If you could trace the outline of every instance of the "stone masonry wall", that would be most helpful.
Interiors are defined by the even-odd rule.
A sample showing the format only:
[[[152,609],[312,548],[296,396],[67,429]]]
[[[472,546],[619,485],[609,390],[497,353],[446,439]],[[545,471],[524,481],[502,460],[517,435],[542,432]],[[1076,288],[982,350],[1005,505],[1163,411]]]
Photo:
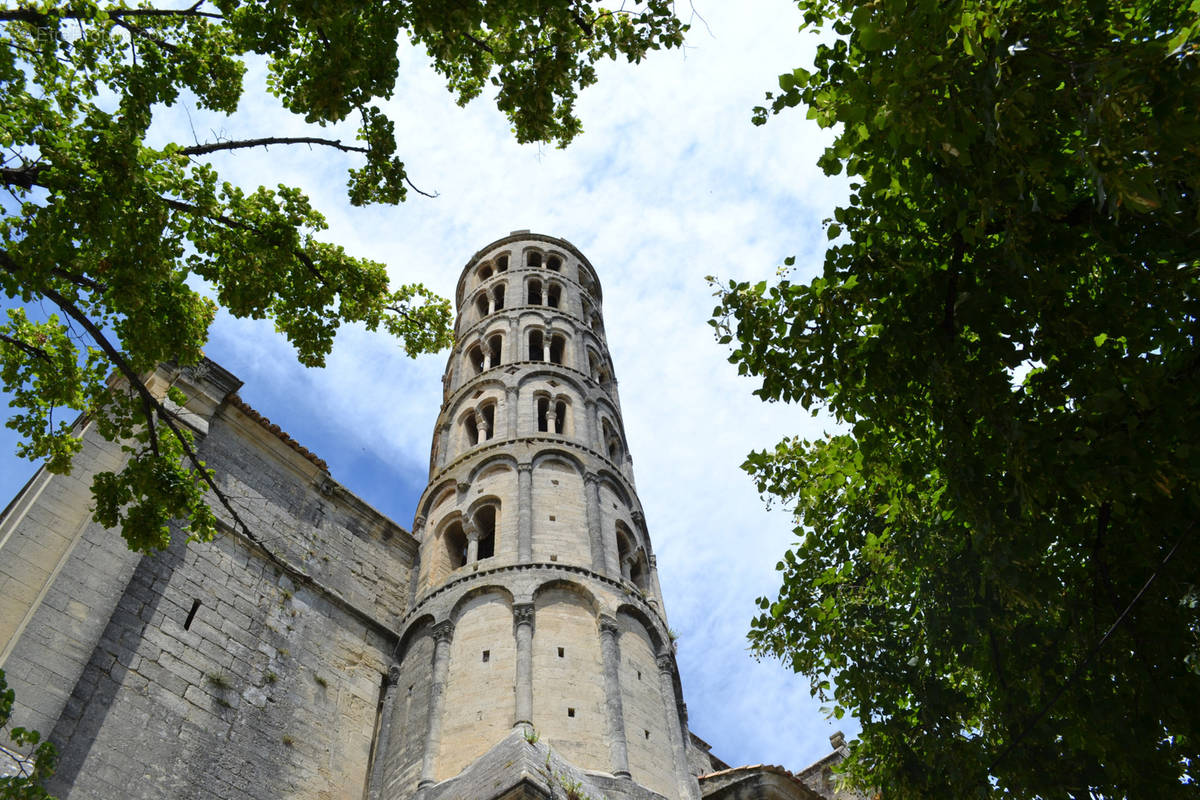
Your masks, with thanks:
[[[0,595],[0,656],[17,693],[16,721],[49,732],[62,757],[50,791],[66,798],[355,798],[363,796],[379,726],[384,681],[396,644],[398,622],[406,612],[418,545],[413,537],[332,480],[321,462],[231,394],[237,380],[213,364],[177,378],[191,397],[186,418],[200,435],[198,449],[254,538],[241,536],[227,511],[213,504],[227,531],[210,543],[188,543],[179,535],[168,550],[147,557],[129,553],[118,533],[90,523],[88,485],[95,469],[119,466],[116,446],[88,436],[72,476],[37,476],[0,521],[0,580],[6,588]],[[414,732],[400,730],[396,738],[403,744]],[[7,591],[14,579],[24,580],[21,590]],[[422,703],[426,684],[411,691]]]

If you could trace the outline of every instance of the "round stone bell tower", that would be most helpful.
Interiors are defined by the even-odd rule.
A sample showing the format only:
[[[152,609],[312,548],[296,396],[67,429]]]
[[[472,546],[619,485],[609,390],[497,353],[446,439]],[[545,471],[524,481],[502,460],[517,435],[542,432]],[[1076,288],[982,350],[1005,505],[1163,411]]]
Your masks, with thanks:
[[[600,282],[586,257],[565,240],[519,230],[477,252],[466,265],[457,284],[456,342],[445,368],[443,402],[433,435],[429,483],[419,503],[412,533],[420,540],[419,566],[391,680],[383,797],[438,796],[441,784],[481,771],[489,750],[511,738],[537,739],[613,797],[697,798],[699,787],[688,771],[686,715],[648,532],[633,480],[614,373],[605,339]],[[490,797],[482,788],[471,796]]]

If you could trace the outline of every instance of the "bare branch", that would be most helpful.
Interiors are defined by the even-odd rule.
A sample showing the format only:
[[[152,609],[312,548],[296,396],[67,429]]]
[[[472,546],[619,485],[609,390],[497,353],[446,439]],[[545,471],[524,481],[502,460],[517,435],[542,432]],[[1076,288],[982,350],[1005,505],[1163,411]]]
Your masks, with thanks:
[[[265,137],[263,138],[214,143],[178,149],[178,153],[188,156],[202,155],[223,150],[232,150],[256,147],[265,147],[277,144],[305,144],[326,146],[345,152],[368,153],[369,149],[365,147],[341,144],[341,140],[335,140],[316,137]]]
[[[44,164],[29,164],[20,168],[0,168],[0,183],[6,186],[16,186],[26,189],[30,189],[39,184],[38,178],[49,167]]]
[[[411,180],[405,175],[405,182],[411,189],[419,194],[428,198],[436,198],[440,195],[437,191],[430,193],[426,192],[415,186]]]

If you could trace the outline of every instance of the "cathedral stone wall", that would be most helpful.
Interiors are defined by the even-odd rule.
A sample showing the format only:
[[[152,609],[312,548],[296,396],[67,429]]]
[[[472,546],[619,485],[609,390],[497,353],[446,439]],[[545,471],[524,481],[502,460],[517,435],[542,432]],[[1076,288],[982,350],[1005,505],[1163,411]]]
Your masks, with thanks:
[[[83,449],[69,477],[39,472],[0,520],[0,565],[18,573],[31,590],[2,594],[3,667],[19,698],[14,721],[49,733],[63,756],[49,789],[60,797],[199,798],[360,797],[367,785],[378,730],[380,700],[408,598],[417,545],[405,532],[330,479],[324,465],[236,397],[237,379],[208,363],[202,370],[159,373],[151,384],[176,383],[191,399],[181,415],[198,435],[198,450],[254,539],[245,537],[225,510],[214,504],[224,532],[211,543],[188,542],[177,536],[168,550],[143,557],[128,551],[118,533],[90,522],[88,484],[97,469],[120,468],[119,448],[85,432]]]

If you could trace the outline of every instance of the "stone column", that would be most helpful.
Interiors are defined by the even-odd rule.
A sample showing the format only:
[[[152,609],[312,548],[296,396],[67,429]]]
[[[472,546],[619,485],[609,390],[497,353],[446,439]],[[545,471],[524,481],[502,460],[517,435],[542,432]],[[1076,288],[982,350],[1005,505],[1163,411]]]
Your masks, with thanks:
[[[663,653],[656,656],[668,733],[671,743],[677,783],[681,800],[699,800],[698,788],[687,767],[686,746],[683,736],[683,726],[676,698],[673,676],[674,675],[673,660],[669,653]]]
[[[506,438],[515,438],[518,434],[519,414],[519,388],[515,386],[508,386],[506,390],[508,428]]]
[[[548,363],[550,362],[550,355],[551,343],[553,336],[553,331],[548,327],[543,333],[543,349],[542,358],[543,362]]]
[[[586,516],[591,550],[592,569],[596,572],[612,576],[612,572],[608,570],[604,544],[602,538],[602,520],[599,499],[599,476],[595,473],[590,472],[585,475]]]
[[[432,675],[431,696],[427,729],[428,735],[425,742],[420,780],[418,784],[418,790],[436,783],[434,770],[440,744],[443,715],[445,684],[447,679],[450,656],[450,645],[453,634],[453,623],[447,620],[436,624],[433,629],[433,636],[435,644]]]
[[[450,440],[451,422],[447,419],[441,426],[439,433],[441,444],[439,448],[437,465],[439,468],[444,467],[447,462],[450,448]]]
[[[534,606],[531,602],[513,605],[515,643],[516,647],[515,692],[516,698],[514,727],[525,725],[532,727],[533,696],[532,677],[532,642],[534,630]]]
[[[466,564],[470,564],[475,563],[478,559],[478,543],[480,532],[472,519],[468,518],[463,518],[462,527],[467,540],[467,545]]]
[[[600,450],[596,445],[596,427],[595,422],[596,404],[593,399],[589,398],[584,401],[584,410],[586,439],[583,444],[590,449],[595,450]]]
[[[479,441],[481,443],[491,438],[490,432],[490,428],[484,415],[480,409],[476,409],[474,413]]]
[[[385,777],[385,764],[389,747],[390,731],[395,710],[395,691],[400,675],[400,666],[393,663],[389,668],[384,686],[382,702],[380,708],[380,726],[374,747],[372,767],[369,781],[368,800],[379,800]]]
[[[615,618],[607,616],[600,616],[599,627],[603,664],[606,707],[606,734],[609,744],[612,772],[617,777],[630,778],[627,744],[619,673],[620,659],[618,636],[619,629]]]
[[[515,317],[508,320],[509,335],[508,342],[510,357],[507,359],[509,363],[513,363],[523,360],[521,356],[521,348],[522,344],[518,329],[518,323]]]
[[[518,464],[518,488],[519,492],[518,509],[518,563],[528,563],[532,561],[532,463],[527,463]]]

